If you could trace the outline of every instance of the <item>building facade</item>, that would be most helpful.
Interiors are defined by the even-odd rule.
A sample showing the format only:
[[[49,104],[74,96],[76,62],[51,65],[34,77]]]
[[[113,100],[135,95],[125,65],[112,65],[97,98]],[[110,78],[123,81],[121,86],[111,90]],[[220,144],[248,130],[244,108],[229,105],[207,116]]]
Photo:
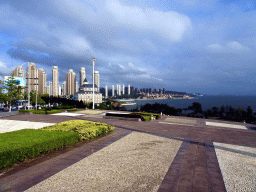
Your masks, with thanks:
[[[66,95],[66,82],[65,80],[62,84],[62,96]]]
[[[86,102],[93,102],[93,84],[89,84],[89,83],[86,78],[85,79],[82,86],[80,87],[78,92],[74,94],[74,100],[76,100]],[[97,91],[98,89],[97,85],[94,85],[94,102],[97,103],[102,103],[102,93],[100,93]]]
[[[83,84],[84,80],[86,77],[86,72],[84,67],[81,67],[79,72],[80,78],[80,83],[79,87],[81,87]]]
[[[94,84],[96,84],[98,88],[97,90],[99,93],[100,85],[100,78],[99,71],[94,71]]]
[[[28,93],[28,86],[30,89],[30,93],[32,90],[37,91],[38,91],[38,82],[37,84],[38,76],[38,70],[35,64],[36,63],[29,63],[27,68],[26,69],[26,83],[27,87],[26,90]]]
[[[53,66],[52,69],[52,92],[53,90],[52,94],[55,98],[56,97],[59,95],[59,79],[58,66]]]
[[[44,70],[42,69],[44,68],[39,68],[38,71],[38,93],[41,94],[47,93],[46,78],[46,74]]]
[[[13,72],[13,74],[14,76],[24,78],[25,76],[24,75],[24,71],[22,67],[23,66],[19,66],[15,67],[15,68]]]
[[[66,74],[66,91],[67,93],[65,94],[69,95],[73,95],[75,93],[76,89],[76,76],[75,72],[71,69],[69,69],[69,70]]]

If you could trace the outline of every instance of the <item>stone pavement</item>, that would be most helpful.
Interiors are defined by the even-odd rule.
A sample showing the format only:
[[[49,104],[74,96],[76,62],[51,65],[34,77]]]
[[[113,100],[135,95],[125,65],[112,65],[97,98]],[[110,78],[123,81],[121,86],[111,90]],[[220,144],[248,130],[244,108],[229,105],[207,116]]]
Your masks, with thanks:
[[[87,191],[256,191],[256,130],[251,130],[253,126],[247,124],[182,117],[165,117],[161,119],[149,122],[134,122],[118,120],[105,119],[99,116],[105,111],[93,111],[94,114],[87,112],[77,116],[57,115],[19,115],[3,118],[6,120],[35,121],[33,122],[55,123],[73,119],[83,119],[107,123],[117,127],[114,132],[86,143],[82,143],[71,149],[44,159],[37,163],[24,164],[12,171],[6,172],[0,176],[0,189],[14,191]],[[4,126],[0,124],[0,129]]]

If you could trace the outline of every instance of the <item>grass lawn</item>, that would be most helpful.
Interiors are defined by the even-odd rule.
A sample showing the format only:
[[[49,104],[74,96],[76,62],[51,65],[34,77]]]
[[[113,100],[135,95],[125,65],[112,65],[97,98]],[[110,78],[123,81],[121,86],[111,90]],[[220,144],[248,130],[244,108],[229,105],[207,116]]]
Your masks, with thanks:
[[[71,120],[69,121],[63,122],[55,125],[36,130],[37,129],[25,129],[17,131],[9,132],[0,134],[0,169],[4,169],[10,167],[16,163],[21,161],[27,158],[36,157],[42,153],[63,147],[63,146],[72,145],[81,141],[85,141],[95,137],[100,136],[115,129],[115,127],[104,123],[94,122],[83,120]]]

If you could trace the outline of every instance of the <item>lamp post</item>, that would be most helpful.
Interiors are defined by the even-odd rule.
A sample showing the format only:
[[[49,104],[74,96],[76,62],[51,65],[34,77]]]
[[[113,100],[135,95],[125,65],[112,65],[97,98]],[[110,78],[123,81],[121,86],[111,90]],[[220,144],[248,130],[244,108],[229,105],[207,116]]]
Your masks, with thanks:
[[[94,70],[95,62],[95,58],[92,58],[93,64],[93,110],[94,108]]]

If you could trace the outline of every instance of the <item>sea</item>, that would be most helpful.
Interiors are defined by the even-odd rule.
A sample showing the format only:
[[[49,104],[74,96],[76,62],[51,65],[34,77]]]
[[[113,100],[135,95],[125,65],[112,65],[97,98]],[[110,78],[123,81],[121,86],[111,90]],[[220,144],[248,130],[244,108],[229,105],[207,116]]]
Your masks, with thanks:
[[[216,107],[220,108],[222,105],[227,106],[231,106],[236,109],[236,108],[241,107],[242,107],[245,111],[248,106],[252,106],[251,107],[254,112],[256,109],[256,96],[200,96],[193,99],[174,99],[146,100],[134,100],[133,103],[136,103],[139,107],[141,104],[144,105],[147,103],[154,104],[154,103],[167,104],[170,106],[174,106],[176,108],[180,108],[182,109],[192,105],[193,102],[197,102],[201,104],[203,110],[211,109],[211,108],[216,106]],[[130,110],[136,108],[136,105],[128,105],[130,106],[125,106],[127,110]]]

